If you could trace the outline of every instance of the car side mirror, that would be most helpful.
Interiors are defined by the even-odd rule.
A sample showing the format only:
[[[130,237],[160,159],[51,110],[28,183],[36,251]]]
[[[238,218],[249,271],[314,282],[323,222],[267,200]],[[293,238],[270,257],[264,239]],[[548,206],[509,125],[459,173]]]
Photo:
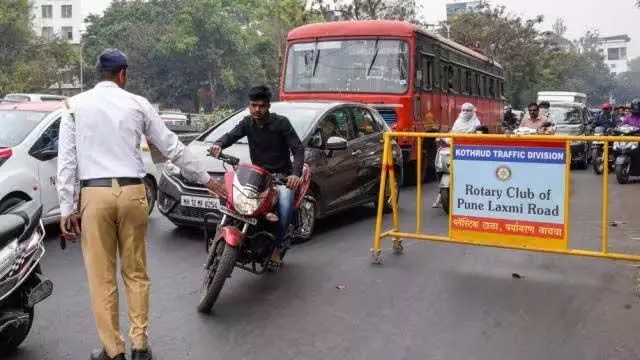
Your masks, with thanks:
[[[58,155],[58,150],[56,149],[44,149],[40,151],[39,151],[34,154],[35,155],[33,156],[42,161],[46,161],[51,160],[57,157]]]
[[[326,148],[328,150],[343,150],[347,148],[347,140],[341,137],[334,136],[330,137],[327,141]]]

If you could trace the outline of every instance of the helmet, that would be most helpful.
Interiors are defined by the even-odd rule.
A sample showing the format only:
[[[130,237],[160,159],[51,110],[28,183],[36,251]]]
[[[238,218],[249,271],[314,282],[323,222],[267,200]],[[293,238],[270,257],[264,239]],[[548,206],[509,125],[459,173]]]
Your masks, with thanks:
[[[637,99],[632,100],[630,107],[631,111],[634,115],[640,115],[640,98],[635,98]]]

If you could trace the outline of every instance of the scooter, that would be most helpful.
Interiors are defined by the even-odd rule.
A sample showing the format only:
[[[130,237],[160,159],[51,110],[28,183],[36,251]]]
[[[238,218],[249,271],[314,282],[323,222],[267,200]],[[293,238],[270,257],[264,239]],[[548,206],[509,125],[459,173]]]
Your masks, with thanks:
[[[201,292],[201,296],[197,309],[200,313],[209,313],[213,307],[226,280],[237,267],[255,274],[262,274],[268,271],[278,271],[278,266],[272,263],[271,259],[276,247],[274,242],[279,220],[275,210],[277,203],[277,185],[286,186],[286,178],[280,175],[272,175],[267,170],[255,165],[240,163],[238,158],[221,153],[217,158],[233,167],[225,172],[224,185],[220,185],[212,195],[221,199],[219,211],[222,215],[213,237],[209,234],[209,219],[218,215],[214,213],[205,214],[205,235],[208,256],[204,268],[204,277]],[[305,164],[303,169],[302,183],[295,194],[292,221],[281,252],[281,259],[285,255],[292,235],[298,226],[296,214],[306,201],[314,201],[306,196],[311,180],[311,169]]]
[[[439,180],[439,186],[440,202],[445,213],[449,214],[450,204],[450,142],[446,139],[437,138],[436,141],[439,147],[438,148],[435,159],[435,168],[437,177]],[[484,126],[480,126],[476,128],[476,133],[488,133],[488,129]],[[518,131],[516,129],[512,131]]]
[[[15,351],[26,338],[29,333],[34,321],[34,306],[47,298],[53,293],[53,283],[42,274],[40,262],[45,252],[43,241],[45,233],[41,220],[42,212],[42,206],[35,201],[28,201],[15,206],[0,215],[0,354],[5,354]]]
[[[620,184],[626,184],[629,182],[630,176],[640,176],[640,151],[638,142],[622,142],[616,141],[613,145],[613,149],[617,154],[615,161],[615,171],[617,182]],[[640,128],[629,125],[624,125],[610,130],[610,134],[621,136],[638,136],[640,133]]]
[[[594,173],[598,175],[602,174],[604,170],[604,161],[603,157],[604,151],[604,141],[594,141],[591,146],[592,156],[592,164]],[[608,156],[607,167],[609,171],[613,170],[615,165],[615,155],[613,149],[613,143],[608,141]],[[594,129],[594,136],[603,136],[606,134],[605,127],[599,126]]]

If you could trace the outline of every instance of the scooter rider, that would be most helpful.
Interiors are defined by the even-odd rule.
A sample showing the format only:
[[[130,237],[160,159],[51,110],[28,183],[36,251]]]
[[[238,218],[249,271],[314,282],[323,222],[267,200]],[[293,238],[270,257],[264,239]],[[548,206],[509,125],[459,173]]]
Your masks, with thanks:
[[[619,120],[616,114],[612,113],[612,105],[609,103],[605,103],[601,106],[602,112],[597,118],[594,124],[594,127],[603,127],[605,130],[616,127],[619,121]]]
[[[241,120],[232,130],[216,141],[210,151],[211,156],[217,157],[223,149],[232,145],[237,141],[246,136],[248,140],[251,162],[256,165],[264,168],[274,174],[287,175],[287,186],[278,186],[278,228],[279,232],[276,236],[276,247],[272,259],[272,263],[277,266],[282,263],[281,252],[286,244],[283,243],[290,221],[295,192],[302,182],[301,176],[304,164],[305,149],[302,143],[290,122],[286,117],[269,112],[272,95],[270,90],[265,86],[260,86],[250,89],[248,106],[250,115]],[[290,159],[290,152],[294,158],[293,165]]]
[[[630,106],[631,114],[625,117],[625,119],[618,125],[620,126],[625,125],[629,125],[637,127],[640,127],[640,98],[637,98],[632,101]]]

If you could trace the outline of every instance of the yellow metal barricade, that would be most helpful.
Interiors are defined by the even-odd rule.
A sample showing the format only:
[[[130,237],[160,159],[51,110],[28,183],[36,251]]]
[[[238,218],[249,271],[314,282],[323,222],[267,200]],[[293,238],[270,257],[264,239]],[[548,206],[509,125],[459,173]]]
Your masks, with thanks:
[[[640,136],[590,136],[469,134],[388,132],[384,134],[384,146],[378,204],[383,204],[389,184],[392,204],[392,229],[383,231],[383,206],[378,206],[372,251],[372,261],[377,264],[382,262],[382,239],[393,238],[393,252],[401,252],[403,248],[402,239],[424,240],[458,244],[474,245],[539,252],[619,260],[640,261],[640,255],[610,252],[608,248],[608,185],[609,173],[607,163],[609,156],[608,142],[640,142]],[[521,195],[536,200],[528,203],[529,211],[534,211],[534,215],[548,220],[537,222],[524,219],[519,220],[477,217],[474,212],[480,213],[487,209],[482,204],[470,203],[471,209],[468,214],[458,215],[454,212],[456,165],[464,170],[472,161],[465,162],[463,155],[469,153],[486,155],[488,159],[497,154],[529,157],[540,164],[555,164],[550,169],[562,169],[555,177],[563,180],[563,187],[557,186],[563,193],[562,201],[553,208],[538,207],[535,201],[546,201],[552,198],[552,189],[536,193],[529,188],[527,192],[520,188]],[[396,178],[390,140],[399,137],[417,138],[417,169],[421,169],[423,162],[435,160],[421,158],[424,138],[450,138],[450,185],[449,190],[450,196],[448,236],[422,234],[422,172],[417,170],[416,207],[416,221],[415,232],[400,230]],[[603,154],[604,170],[602,174],[602,220],[601,251],[571,249],[568,245],[570,202],[571,145],[573,141],[578,142],[604,141]],[[510,181],[513,174],[510,167],[520,166],[518,172],[536,171],[536,166],[488,160],[494,166],[498,164],[495,170],[496,181]],[[495,148],[483,151],[483,142],[494,144]],[[517,213],[522,209],[514,205],[492,205],[504,207],[509,206]],[[481,189],[495,195],[499,189]],[[526,148],[530,144],[535,144],[537,151]],[[460,152],[455,152],[458,142]],[[538,146],[550,146],[549,150]],[[521,176],[537,176],[532,173]],[[474,185],[466,185],[467,191]],[[480,150],[475,152],[464,147]],[[467,205],[464,199],[458,201]],[[460,169],[458,175],[465,172]],[[545,175],[552,176],[552,172]]]

